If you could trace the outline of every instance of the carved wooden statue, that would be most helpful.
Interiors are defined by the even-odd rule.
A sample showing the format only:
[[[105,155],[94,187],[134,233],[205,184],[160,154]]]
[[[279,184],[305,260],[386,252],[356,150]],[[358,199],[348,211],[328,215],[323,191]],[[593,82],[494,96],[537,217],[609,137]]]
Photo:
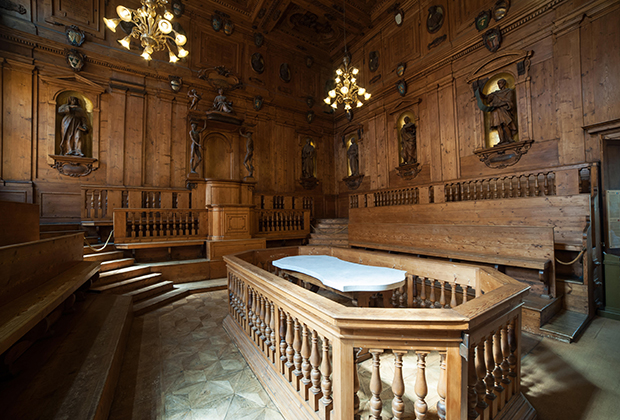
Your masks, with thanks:
[[[202,97],[202,95],[198,93],[196,89],[192,89],[188,91],[188,95],[187,95],[191,100],[189,108],[190,110],[195,109],[195,108]]]
[[[351,172],[350,176],[355,176],[359,175],[359,147],[356,140],[353,138],[349,147],[347,151],[347,156],[349,161],[349,165]]]
[[[302,178],[314,178],[314,165],[315,147],[311,143],[311,139],[307,137],[306,144],[302,150]]]
[[[507,83],[505,79],[501,79],[497,82],[500,89],[485,96],[479,89],[475,91],[478,102],[478,106],[482,111],[490,113],[490,125],[491,129],[496,129],[500,140],[499,144],[504,144],[514,142],[513,136],[517,133],[517,128],[515,122],[515,110],[516,110],[514,90],[507,87]],[[481,100],[487,100],[486,106]]]
[[[417,130],[415,125],[408,116],[404,118],[404,123],[401,129],[402,155],[403,160],[403,164],[409,164],[417,162],[417,147],[416,142]]]
[[[84,153],[81,151],[83,138],[89,131],[87,115],[82,107],[78,98],[72,96],[67,99],[67,104],[61,105],[58,110],[59,114],[64,115],[61,124],[61,141],[60,146],[61,154],[84,157]]]
[[[253,175],[254,167],[252,162],[254,147],[252,136],[253,132],[247,132],[244,134],[240,128],[239,133],[241,136],[246,138],[246,154],[243,163],[246,168],[248,172],[248,177],[252,179]]]
[[[202,155],[201,134],[206,128],[206,120],[203,127],[203,128],[197,131],[197,123],[193,122],[191,124],[191,129],[189,133],[191,141],[191,160],[190,158],[191,173],[195,174],[197,169],[199,165],[202,161]]]
[[[215,111],[227,113],[234,113],[233,108],[233,103],[226,100],[226,96],[223,95],[224,91],[222,88],[218,88],[218,95],[214,98],[213,109]]]

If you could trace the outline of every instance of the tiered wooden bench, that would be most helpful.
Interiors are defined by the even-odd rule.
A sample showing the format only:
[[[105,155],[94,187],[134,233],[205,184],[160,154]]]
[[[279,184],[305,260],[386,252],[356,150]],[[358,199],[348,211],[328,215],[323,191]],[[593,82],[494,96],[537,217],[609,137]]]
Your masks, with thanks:
[[[537,270],[541,285],[532,289],[538,289],[540,295],[549,297],[555,295],[554,256],[554,233],[552,227],[496,226],[438,225],[376,222],[351,219],[349,226],[349,242],[351,246],[392,251],[450,259]]]
[[[83,250],[83,233],[0,247],[0,354],[3,354],[4,363],[9,365],[31,345],[38,337],[43,335],[56,318],[62,313],[65,301],[69,304],[75,300],[74,293],[81,288],[88,288],[92,279],[98,274],[99,262],[84,262],[82,258]]]

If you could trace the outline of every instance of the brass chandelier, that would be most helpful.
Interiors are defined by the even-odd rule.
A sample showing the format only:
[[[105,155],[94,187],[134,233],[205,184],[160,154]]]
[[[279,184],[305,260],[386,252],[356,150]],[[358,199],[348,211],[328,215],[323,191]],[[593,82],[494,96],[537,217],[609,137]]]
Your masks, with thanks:
[[[344,52],[343,62],[344,66],[336,70],[336,76],[334,80],[336,84],[335,88],[329,91],[327,96],[323,101],[336,110],[339,104],[344,104],[345,111],[350,111],[354,103],[358,108],[363,106],[362,98],[367,101],[371,97],[370,93],[366,92],[366,89],[357,85],[357,81],[355,76],[360,72],[356,67],[349,67],[350,61],[350,54],[348,53],[346,39],[346,1],[343,1],[344,7],[343,21],[344,35]]]
[[[175,16],[165,8],[169,0],[141,0],[142,7],[133,10],[121,5],[117,6],[116,11],[119,17],[111,19],[103,18],[108,28],[114,32],[121,21],[131,24],[131,33],[117,42],[129,50],[132,37],[139,40],[143,49],[142,57],[146,60],[151,60],[151,53],[167,49],[169,54],[169,61],[174,63],[190,53],[182,47],[188,41],[180,26],[171,22]],[[176,46],[177,54],[173,52],[171,45]]]

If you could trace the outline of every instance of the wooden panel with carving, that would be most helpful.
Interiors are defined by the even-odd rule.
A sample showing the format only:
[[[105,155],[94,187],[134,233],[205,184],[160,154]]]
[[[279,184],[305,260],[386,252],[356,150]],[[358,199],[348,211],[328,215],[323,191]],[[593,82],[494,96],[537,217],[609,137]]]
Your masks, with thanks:
[[[45,21],[49,23],[67,25],[65,26],[75,25],[101,39],[104,39],[105,27],[103,23],[104,12],[106,9],[104,0],[50,0],[52,1],[43,3],[44,17]],[[115,16],[113,11],[116,5],[109,8],[108,16]]]

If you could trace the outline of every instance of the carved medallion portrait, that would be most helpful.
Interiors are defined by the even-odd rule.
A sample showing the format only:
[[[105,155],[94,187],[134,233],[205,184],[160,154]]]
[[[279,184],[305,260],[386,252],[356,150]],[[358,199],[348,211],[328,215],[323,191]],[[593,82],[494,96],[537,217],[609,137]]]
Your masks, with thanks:
[[[480,13],[475,19],[475,26],[478,31],[481,31],[487,28],[489,24],[491,17],[491,12],[488,10],[487,10],[480,12]]]
[[[252,69],[256,72],[260,74],[262,74],[263,73],[265,69],[265,65],[264,60],[262,54],[261,54],[257,52],[252,55],[251,62]]]
[[[374,72],[378,69],[379,65],[379,55],[378,51],[371,51],[369,54],[369,71]]]
[[[398,77],[402,77],[403,76],[406,69],[406,63],[402,63],[402,62],[398,64],[396,69],[396,73]]]
[[[85,40],[85,33],[76,26],[72,25],[67,28],[65,34],[66,34],[67,40],[70,45],[77,47],[81,46]]]
[[[256,46],[257,47],[261,47],[264,43],[264,35],[261,33],[255,33],[254,36],[254,42]]]
[[[314,111],[309,111],[306,116],[308,123],[312,123],[314,119],[315,115]]]
[[[185,6],[182,2],[181,0],[172,0],[171,5],[172,12],[175,17],[178,18],[182,16],[184,12]]]
[[[347,110],[346,112],[345,110],[345,115],[348,121],[351,122],[354,116],[353,111],[351,110]]]
[[[170,86],[172,91],[176,93],[177,92],[179,92],[181,88],[183,83],[181,78],[177,76],[169,76]]]
[[[279,70],[279,75],[282,80],[287,83],[290,82],[291,78],[291,73],[289,65],[286,63],[282,63]]]
[[[486,48],[491,52],[496,52],[500,48],[502,40],[500,29],[496,27],[486,32],[483,36],[483,41]]]
[[[254,97],[253,104],[254,109],[257,111],[258,111],[262,108],[263,104],[263,99],[261,95]]]
[[[72,50],[67,51],[66,56],[67,61],[71,68],[76,72],[81,71],[85,63],[85,56],[75,49],[70,49]]]
[[[407,84],[405,80],[404,79],[400,81],[396,84],[396,85],[398,92],[401,96],[405,96],[407,92]]]
[[[314,106],[315,102],[314,98],[311,96],[307,96],[306,99],[306,103],[310,109],[311,108]]]
[[[228,36],[230,36],[234,31],[235,26],[231,20],[225,20],[224,23],[224,33]]]
[[[499,21],[500,20],[506,16],[510,7],[510,1],[508,0],[498,0],[495,5],[493,9],[493,17],[495,21]]]
[[[312,67],[312,66],[314,62],[314,58],[311,56],[306,56],[305,61],[306,65],[308,68]]]
[[[427,31],[432,34],[440,30],[443,24],[444,20],[444,10],[442,6],[436,5],[438,6],[432,6],[428,9],[429,11],[426,24],[427,26]]]

